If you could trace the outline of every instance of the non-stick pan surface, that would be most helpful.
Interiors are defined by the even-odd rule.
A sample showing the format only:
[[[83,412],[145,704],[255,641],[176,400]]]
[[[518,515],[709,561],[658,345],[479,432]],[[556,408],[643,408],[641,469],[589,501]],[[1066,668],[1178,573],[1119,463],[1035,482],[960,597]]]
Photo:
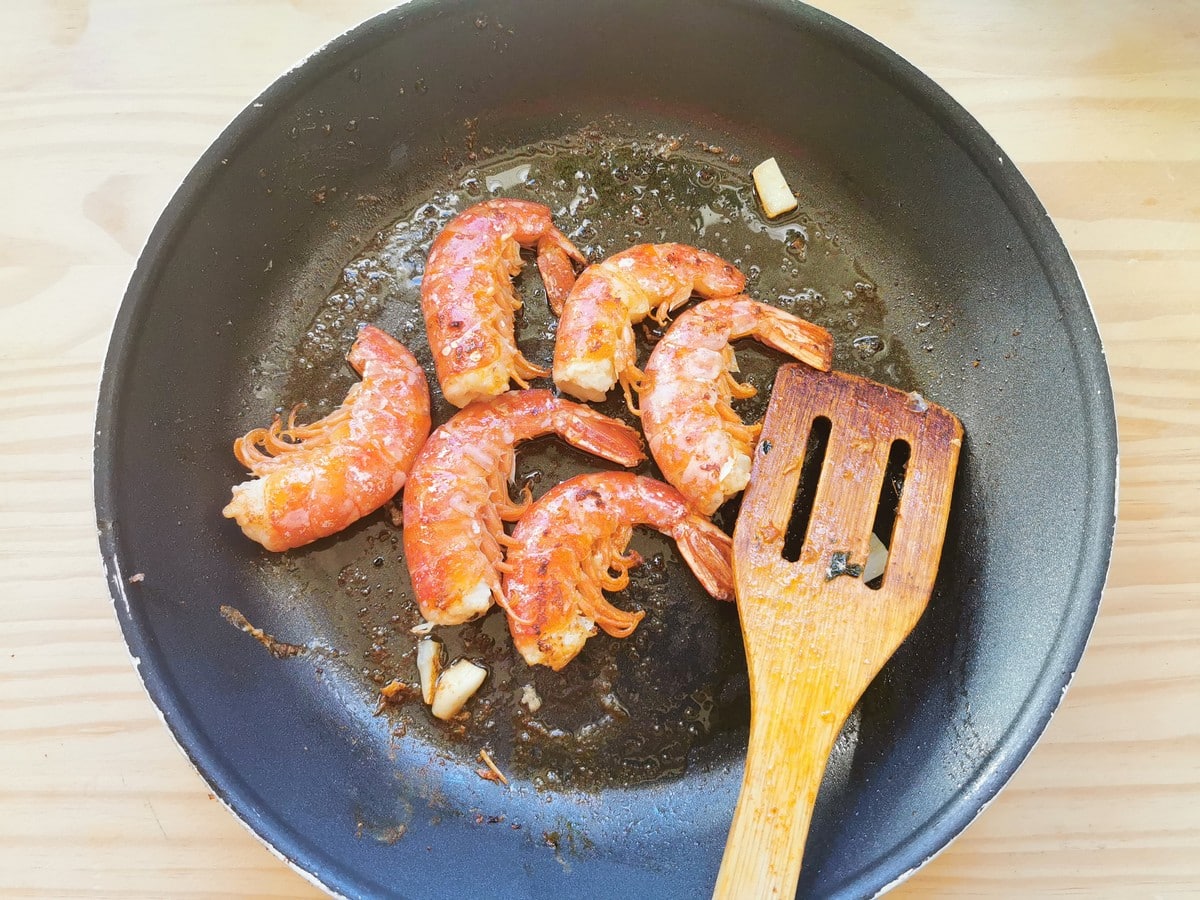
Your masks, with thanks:
[[[390,528],[382,512],[339,538],[278,558],[259,550],[219,513],[240,473],[228,447],[233,436],[301,398],[327,409],[351,381],[336,360],[358,321],[376,321],[418,344],[411,314],[421,260],[394,259],[385,290],[360,289],[373,275],[353,261],[401,224],[417,231],[492,189],[528,196],[568,190],[571,173],[520,150],[535,143],[585,155],[617,147],[633,159],[691,158],[694,188],[739,175],[774,154],[802,192],[794,233],[761,229],[752,207],[688,207],[698,194],[652,194],[620,230],[583,169],[579,205],[563,203],[559,222],[597,252],[617,250],[626,239],[712,241],[754,233],[745,246],[709,246],[752,268],[766,239],[805,250],[756,280],[760,295],[790,279],[813,287],[789,300],[838,334],[841,365],[922,393],[961,416],[967,436],[941,574],[930,611],[863,701],[838,747],[818,807],[799,889],[808,896],[868,896],[919,867],[977,815],[1032,747],[1075,670],[1099,602],[1113,531],[1116,440],[1111,393],[1095,325],[1071,261],[1033,192],[978,124],[918,72],[854,29],[796,3],[706,1],[486,2],[408,3],[338,39],[272,86],[230,126],[190,174],[155,228],[122,304],[105,369],[97,422],[96,493],[100,539],[119,618],[145,684],[176,738],[217,794],[266,842],[333,892],[353,896],[701,896],[711,889],[737,792],[744,739],[735,616],[698,597],[663,606],[639,648],[655,678],[646,695],[724,666],[723,693],[706,699],[722,723],[688,750],[686,770],[556,785],[515,759],[508,791],[475,775],[475,743],[374,708],[382,669],[410,665],[395,647],[373,647],[371,633],[401,641],[384,612],[404,605]],[[219,614],[223,604],[307,653],[278,660]],[[569,453],[546,443],[529,456],[551,466]]]

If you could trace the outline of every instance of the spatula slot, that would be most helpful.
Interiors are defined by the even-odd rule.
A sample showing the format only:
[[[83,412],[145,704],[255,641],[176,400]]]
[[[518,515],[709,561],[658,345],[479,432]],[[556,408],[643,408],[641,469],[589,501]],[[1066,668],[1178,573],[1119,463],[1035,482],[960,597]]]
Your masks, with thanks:
[[[872,531],[885,547],[891,547],[897,511],[903,490],[908,464],[911,454],[911,446],[906,440],[896,440],[891,445],[878,500]],[[875,589],[881,588],[886,574],[882,573],[866,583],[868,588]]]
[[[783,559],[792,562],[798,561],[804,544],[820,477],[829,443],[831,420],[824,416],[818,416],[811,424],[802,461],[799,482],[794,500],[782,551]]]

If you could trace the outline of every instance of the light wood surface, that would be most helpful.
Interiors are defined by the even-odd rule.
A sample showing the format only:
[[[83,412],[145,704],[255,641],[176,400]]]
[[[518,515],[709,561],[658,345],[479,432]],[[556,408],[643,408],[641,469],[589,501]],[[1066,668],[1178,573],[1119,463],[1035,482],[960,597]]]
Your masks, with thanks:
[[[140,246],[171,193],[203,149],[258,91],[310,50],[383,6],[366,0],[3,0],[0,13],[0,563],[5,595],[0,604],[0,896],[228,897],[313,896],[316,890],[274,858],[215,801],[175,748],[131,669],[102,580],[91,507],[90,453],[95,394],[108,331]],[[937,79],[985,125],[1033,183],[1076,258],[1100,323],[1114,380],[1122,438],[1120,524],[1105,603],[1078,676],[1044,738],[1007,789],[951,847],[896,891],[893,897],[1200,896],[1200,559],[1194,536],[1200,525],[1200,11],[1198,3],[828,0],[819,4],[888,44]]]

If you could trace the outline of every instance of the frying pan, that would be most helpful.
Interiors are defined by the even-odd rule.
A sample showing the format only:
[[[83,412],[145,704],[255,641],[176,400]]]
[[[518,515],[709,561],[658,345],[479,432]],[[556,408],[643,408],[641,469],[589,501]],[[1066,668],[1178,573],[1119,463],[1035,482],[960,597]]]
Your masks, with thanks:
[[[95,451],[98,530],[117,615],[148,691],[192,763],[234,813],[295,867],[338,895],[703,896],[713,885],[740,778],[745,726],[735,615],[681,587],[641,638],[641,686],[618,681],[635,718],[656,701],[719,669],[723,682],[707,700],[718,722],[670,771],[554,783],[548,770],[508,756],[503,722],[489,739],[514,780],[510,790],[476,777],[478,740],[453,736],[402,710],[376,714],[377,679],[410,664],[401,651],[404,573],[382,512],[331,540],[279,557],[260,551],[218,513],[239,473],[229,440],[280,407],[305,398],[328,409],[351,382],[336,360],[357,321],[375,320],[418,342],[405,311],[420,278],[415,259],[380,297],[343,289],[359,276],[345,269],[394,220],[439,219],[470,199],[464,180],[539,140],[591,153],[611,137],[712,160],[717,180],[776,155],[803,198],[794,229],[808,242],[795,278],[822,283],[811,315],[838,332],[841,365],[923,393],[960,416],[967,436],[938,585],[927,616],[868,692],[838,745],[817,807],[800,886],[802,896],[870,896],[912,873],[963,829],[1014,772],[1057,707],[1086,643],[1106,574],[1114,522],[1116,441],[1111,391],[1094,320],[1070,259],[1033,191],[977,123],[924,76],[868,37],[807,6],[766,0],[593,0],[589,2],[408,2],[337,39],[274,84],[233,122],[188,176],[153,231],[117,317],[101,386]],[[636,225],[596,235],[592,251],[683,234],[701,246],[718,235],[688,209],[657,231]],[[306,653],[279,661],[219,615],[223,603]],[[840,255],[863,270],[843,299],[825,262]],[[849,349],[868,326],[887,352],[871,361]],[[572,454],[552,442],[531,450],[547,471]],[[877,294],[872,321],[855,318],[855,289]],[[547,160],[536,160],[517,188],[532,196]],[[479,626],[475,645],[502,646],[502,628]],[[560,225],[587,231],[568,204]],[[569,695],[571,667],[548,685]]]

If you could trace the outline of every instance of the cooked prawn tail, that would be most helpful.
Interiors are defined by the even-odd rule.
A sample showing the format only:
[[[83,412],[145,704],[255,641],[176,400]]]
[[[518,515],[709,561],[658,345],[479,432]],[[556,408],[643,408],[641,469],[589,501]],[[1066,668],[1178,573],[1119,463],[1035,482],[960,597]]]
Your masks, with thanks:
[[[732,600],[734,596],[732,565],[732,540],[709,520],[698,515],[691,515],[675,531],[674,536],[680,551],[686,562],[705,590],[717,599]]]
[[[763,312],[755,330],[755,336],[762,342],[818,370],[827,371],[832,367],[833,337],[826,329],[780,310],[768,307]]]
[[[645,460],[641,436],[638,432],[624,423],[582,405],[570,404],[571,408],[560,413],[557,432],[572,445],[623,466],[632,467]]]
[[[550,306],[556,317],[561,316],[566,299],[574,285],[576,278],[572,260],[582,264],[586,262],[585,258],[558,229],[551,229],[542,236],[537,245],[537,264],[547,295]]]

